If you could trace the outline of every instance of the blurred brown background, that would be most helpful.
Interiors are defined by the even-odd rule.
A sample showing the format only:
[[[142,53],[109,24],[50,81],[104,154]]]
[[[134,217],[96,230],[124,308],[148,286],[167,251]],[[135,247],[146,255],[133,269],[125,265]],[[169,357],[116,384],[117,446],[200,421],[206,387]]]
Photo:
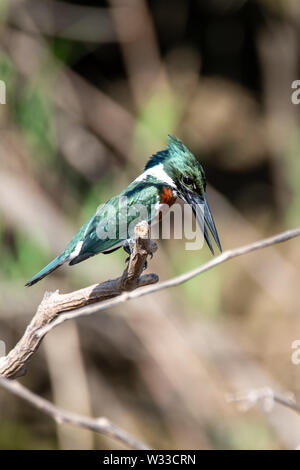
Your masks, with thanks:
[[[0,336],[9,350],[17,342],[46,290],[70,291],[121,274],[126,256],[121,250],[108,256],[100,255],[73,268],[65,267],[30,289],[23,288],[25,281],[59,253],[82,223],[96,210],[97,206],[122,189],[140,172],[151,153],[165,147],[167,133],[178,135],[203,162],[209,183],[209,199],[224,249],[232,248],[299,225],[300,197],[300,157],[299,106],[291,104],[292,82],[300,77],[300,3],[296,0],[171,0],[112,0],[106,1],[2,0],[0,6],[0,79],[6,82],[6,104],[0,104]],[[177,288],[131,302],[104,313],[62,325],[47,336],[21,383],[66,409],[94,416],[103,415],[156,448],[274,449],[300,446],[300,417],[277,404],[268,410],[255,407],[244,413],[226,399],[226,394],[268,385],[279,391],[292,391],[300,401],[300,367],[291,363],[292,341],[300,339],[299,302],[300,261],[299,242],[295,240],[229,262]],[[110,449],[121,447],[115,442],[89,432],[59,425],[21,401],[0,389],[0,449],[59,448]],[[199,252],[184,251],[184,241],[164,240],[149,266],[163,280],[192,268],[211,258],[207,247]]]

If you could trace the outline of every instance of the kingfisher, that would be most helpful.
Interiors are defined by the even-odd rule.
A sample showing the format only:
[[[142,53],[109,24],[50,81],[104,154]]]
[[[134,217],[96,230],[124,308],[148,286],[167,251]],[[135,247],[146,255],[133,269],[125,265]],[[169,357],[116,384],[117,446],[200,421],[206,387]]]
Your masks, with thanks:
[[[146,165],[144,171],[119,194],[113,197],[98,208],[96,212],[78,231],[62,253],[28,281],[25,285],[30,287],[65,263],[72,265],[79,263],[99,253],[105,254],[110,253],[122,247],[130,254],[133,245],[132,226],[142,220],[137,218],[135,208],[146,208],[146,219],[150,225],[161,217],[163,207],[169,207],[175,203],[178,198],[190,206],[203,232],[204,238],[213,256],[214,252],[209,234],[209,230],[218,248],[222,252],[220,240],[208,202],[206,194],[206,178],[202,165],[189,149],[177,138],[169,135],[167,147],[151,156]],[[197,208],[202,207],[202,220]],[[124,229],[120,230],[121,224]],[[131,233],[129,229],[131,224]]]

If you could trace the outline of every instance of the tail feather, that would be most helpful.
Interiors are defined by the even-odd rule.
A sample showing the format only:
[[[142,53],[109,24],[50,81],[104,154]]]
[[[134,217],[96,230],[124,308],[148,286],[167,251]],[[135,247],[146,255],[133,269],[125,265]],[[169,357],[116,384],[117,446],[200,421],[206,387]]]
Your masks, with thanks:
[[[53,260],[39,272],[28,281],[26,282],[25,286],[31,286],[33,285],[58,268],[68,260],[68,257],[62,256],[64,255],[60,255]]]

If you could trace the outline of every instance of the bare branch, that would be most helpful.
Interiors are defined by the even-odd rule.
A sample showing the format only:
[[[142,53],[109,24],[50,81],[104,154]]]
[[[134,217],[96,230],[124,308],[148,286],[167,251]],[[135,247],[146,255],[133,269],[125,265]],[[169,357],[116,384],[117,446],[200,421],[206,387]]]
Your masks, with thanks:
[[[158,281],[158,276],[154,274],[141,275],[148,255],[154,253],[158,246],[149,238],[150,234],[150,230],[147,222],[142,222],[135,227],[136,239],[132,253],[130,257],[128,265],[121,277],[111,280],[66,294],[61,294],[57,291],[52,293],[46,292],[43,299],[30,323],[27,327],[23,336],[14,348],[4,357],[0,357],[0,375],[9,378],[14,378],[26,374],[25,365],[38,348],[43,337],[43,328],[50,325],[57,317],[60,312],[72,310],[111,298],[115,296],[120,296],[124,292],[143,286],[154,283]]]
[[[300,235],[300,227],[235,249],[229,250],[205,264],[195,269],[166,281],[158,283],[154,286],[148,285],[134,291],[134,283],[138,287],[157,282],[157,276],[152,274],[138,277],[148,253],[155,251],[156,245],[147,238],[148,248],[146,249],[143,241],[137,241],[146,237],[137,232],[137,240],[128,267],[120,278],[97,285],[92,286],[67,294],[60,295],[58,292],[46,294],[35,315],[18,344],[8,355],[0,359],[0,375],[11,378],[24,374],[24,367],[26,363],[37,349],[43,337],[52,329],[65,321],[99,312],[129,300],[182,284],[192,278],[221,264],[230,259],[292,239]]]
[[[216,257],[203,265],[185,273],[168,280],[158,283],[154,286],[147,286],[132,292],[125,292],[113,299],[101,302],[101,304],[92,305],[78,309],[69,313],[62,313],[50,324],[44,327],[38,334],[45,336],[44,335],[53,328],[67,320],[77,318],[81,316],[90,315],[115,306],[126,301],[156,292],[168,288],[177,286],[184,283],[200,274],[213,268],[229,260],[260,249],[266,248],[275,244],[287,241],[293,238],[300,236],[300,228],[289,230],[268,238],[234,249],[223,252],[220,256]]]
[[[0,386],[18,396],[35,407],[53,418],[57,423],[66,423],[100,433],[108,437],[115,439],[131,449],[141,450],[150,449],[146,445],[112,423],[106,417],[100,417],[95,419],[65,410],[53,404],[49,401],[35,394],[19,383],[0,377]]]
[[[270,411],[273,407],[274,403],[276,402],[300,414],[300,405],[296,401],[294,395],[290,393],[285,396],[280,395],[276,393],[269,387],[265,387],[261,389],[253,389],[248,392],[229,395],[227,398],[229,402],[237,402],[242,404],[243,411],[246,411],[255,405],[261,402],[265,411]]]

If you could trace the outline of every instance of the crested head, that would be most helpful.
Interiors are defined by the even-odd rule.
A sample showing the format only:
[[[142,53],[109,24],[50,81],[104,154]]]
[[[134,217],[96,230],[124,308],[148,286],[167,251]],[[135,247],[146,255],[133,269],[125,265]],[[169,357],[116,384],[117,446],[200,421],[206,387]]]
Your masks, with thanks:
[[[178,138],[170,135],[168,135],[168,143],[167,147],[163,150],[159,151],[151,156],[146,165],[144,170],[146,170],[161,163],[166,163],[172,159],[177,158],[179,162],[183,160],[186,161],[191,158],[195,158],[193,154],[189,150]]]
[[[152,156],[146,165],[145,170],[150,171],[159,165],[162,166],[164,171],[173,182],[177,188],[184,187],[188,189],[192,188],[196,188],[200,194],[204,193],[206,185],[205,173],[199,161],[189,149],[176,137],[169,135],[168,138],[168,146],[163,150],[158,152]]]

